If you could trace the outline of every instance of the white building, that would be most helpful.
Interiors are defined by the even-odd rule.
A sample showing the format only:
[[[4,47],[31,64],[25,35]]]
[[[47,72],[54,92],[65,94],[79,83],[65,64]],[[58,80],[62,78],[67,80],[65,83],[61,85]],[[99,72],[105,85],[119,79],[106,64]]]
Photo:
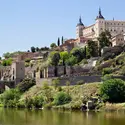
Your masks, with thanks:
[[[101,9],[99,9],[99,13],[97,17],[96,16],[95,24],[93,24],[89,26],[84,26],[84,23],[83,25],[82,20],[80,16],[79,22],[76,27],[76,35],[77,39],[81,37],[90,39],[94,39],[93,40],[97,38],[102,31],[108,30],[111,34],[113,39],[118,36],[119,38],[120,36],[122,37],[118,39],[120,39],[119,43],[121,40],[123,44],[124,41],[123,36],[121,36],[125,34],[125,21],[112,20],[105,20],[105,19],[102,14],[101,11]],[[116,43],[118,43],[117,41]],[[113,45],[115,45],[114,43]]]

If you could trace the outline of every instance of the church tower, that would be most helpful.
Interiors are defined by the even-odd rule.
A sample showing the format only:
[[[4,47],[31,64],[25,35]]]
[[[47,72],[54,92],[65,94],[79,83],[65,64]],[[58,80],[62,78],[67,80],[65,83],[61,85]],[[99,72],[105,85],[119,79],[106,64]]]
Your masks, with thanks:
[[[76,27],[76,37],[78,38],[82,36],[83,36],[83,29],[85,28],[83,23],[82,22],[81,16],[80,15],[79,22]]]

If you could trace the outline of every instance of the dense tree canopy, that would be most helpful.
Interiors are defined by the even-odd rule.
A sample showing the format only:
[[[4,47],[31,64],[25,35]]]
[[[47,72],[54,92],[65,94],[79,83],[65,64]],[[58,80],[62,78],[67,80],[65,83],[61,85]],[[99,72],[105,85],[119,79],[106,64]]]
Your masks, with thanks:
[[[54,43],[53,42],[50,46],[52,49],[57,47],[58,46]]]
[[[98,38],[99,44],[99,46],[101,49],[105,47],[106,46],[111,46],[111,41],[110,43],[111,37],[111,36],[110,32],[106,30],[106,31],[101,33]]]
[[[77,62],[79,62],[84,58],[86,57],[85,52],[86,54],[85,49],[86,48],[76,48],[72,49],[72,51],[70,52],[71,56],[72,54],[75,58],[76,56]]]
[[[106,101],[113,103],[116,103],[125,102],[125,85],[124,81],[123,81],[119,79],[111,79],[104,81],[104,82],[101,86],[100,90],[100,94],[103,100]]]
[[[59,62],[60,58],[60,56],[59,52],[55,51],[51,52],[49,57],[50,61],[51,64],[55,66],[57,66]]]
[[[36,50],[36,49],[33,45],[31,48],[31,52],[33,52],[33,54]]]
[[[96,41],[93,41],[89,40],[87,44],[87,56],[90,57],[97,57],[98,55],[98,45]]]

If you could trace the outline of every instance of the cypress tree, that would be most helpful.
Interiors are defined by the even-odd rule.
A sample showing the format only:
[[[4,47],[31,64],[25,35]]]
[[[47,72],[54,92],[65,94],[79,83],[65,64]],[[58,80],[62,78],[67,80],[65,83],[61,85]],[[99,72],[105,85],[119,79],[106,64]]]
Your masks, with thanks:
[[[58,38],[57,45],[60,46],[60,38]]]
[[[62,44],[64,44],[64,40],[62,35]]]

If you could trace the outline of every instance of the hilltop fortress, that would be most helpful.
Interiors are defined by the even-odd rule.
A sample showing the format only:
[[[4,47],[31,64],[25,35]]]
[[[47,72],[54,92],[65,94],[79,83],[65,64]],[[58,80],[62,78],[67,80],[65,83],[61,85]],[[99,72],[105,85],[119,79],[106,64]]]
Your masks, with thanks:
[[[112,37],[111,41],[112,43],[112,47],[121,45],[125,44],[125,21],[115,20],[114,18],[111,20],[106,20],[104,16],[103,16],[100,7],[99,10],[98,15],[95,19],[95,23],[89,26],[85,26],[83,22],[82,21],[81,17],[80,16],[79,21],[77,25],[76,26],[76,38],[72,39],[70,39],[66,40],[64,44],[59,47],[63,50],[68,50],[69,52],[72,48],[77,47],[82,47],[86,46],[88,40],[90,40],[97,41],[97,37],[98,38],[100,33],[106,30],[110,32]]]
[[[118,44],[123,44],[124,42],[125,26],[125,21],[121,21],[115,20],[113,17],[113,20],[105,20],[104,16],[103,16],[100,8],[99,7],[99,12],[97,18],[96,16],[95,24],[93,24],[89,26],[85,26],[82,21],[81,17],[79,18],[79,22],[76,27],[76,38],[81,40],[78,42],[82,42],[86,41],[83,39],[89,39],[96,40],[99,36],[99,34],[103,31],[107,30],[111,33],[113,45],[114,46]],[[114,41],[114,39],[117,39],[117,42]]]

